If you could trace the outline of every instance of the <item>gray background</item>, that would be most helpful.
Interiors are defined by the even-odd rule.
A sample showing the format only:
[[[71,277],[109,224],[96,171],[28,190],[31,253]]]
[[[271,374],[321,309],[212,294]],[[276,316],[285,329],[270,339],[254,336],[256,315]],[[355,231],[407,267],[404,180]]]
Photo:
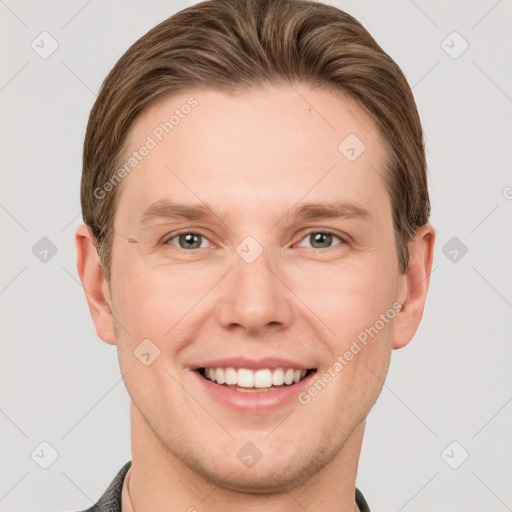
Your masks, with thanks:
[[[411,345],[393,353],[387,383],[369,418],[356,482],[374,511],[512,511],[511,360],[512,262],[512,158],[510,148],[512,141],[512,0],[451,1],[402,0],[386,1],[330,1],[359,19],[403,69],[415,94],[426,134],[433,224],[438,232],[431,286],[423,321]],[[5,511],[82,510],[98,499],[122,465],[130,459],[129,398],[122,383],[115,349],[97,338],[75,268],[74,229],[81,222],[79,196],[82,144],[88,115],[103,78],[128,46],[160,21],[194,2],[146,1],[38,1],[0,0],[0,34],[3,57],[0,80],[2,130],[0,215],[3,247],[0,281],[1,325],[1,455],[0,510]],[[32,40],[49,50],[51,40],[40,41],[45,30],[58,42],[58,49],[45,60],[31,46]],[[43,445],[40,458],[42,441],[50,444],[59,456],[47,470],[39,466],[50,461],[51,450]],[[44,236],[51,240],[58,252],[44,256]],[[457,31],[470,46],[463,54],[464,41],[452,32]]]

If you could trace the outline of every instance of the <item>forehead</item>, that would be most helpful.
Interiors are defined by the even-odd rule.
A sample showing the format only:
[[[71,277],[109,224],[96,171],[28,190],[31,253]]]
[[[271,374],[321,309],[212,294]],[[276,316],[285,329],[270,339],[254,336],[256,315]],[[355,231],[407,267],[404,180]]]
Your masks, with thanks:
[[[384,144],[374,121],[355,101],[335,91],[299,84],[291,86],[253,88],[234,94],[213,90],[191,90],[161,99],[141,114],[132,127],[123,161],[128,172],[123,180],[117,213],[135,223],[150,204],[165,198],[181,202],[201,202],[235,215],[270,214],[271,208],[288,208],[302,199],[309,202],[334,201],[357,201],[377,216],[390,213],[390,201],[382,179],[386,160]]]

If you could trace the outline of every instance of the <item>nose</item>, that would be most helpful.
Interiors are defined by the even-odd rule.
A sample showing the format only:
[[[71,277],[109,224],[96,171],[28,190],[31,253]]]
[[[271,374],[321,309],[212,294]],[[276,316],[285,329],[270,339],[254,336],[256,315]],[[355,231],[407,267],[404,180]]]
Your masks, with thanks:
[[[293,312],[292,301],[293,294],[277,271],[273,267],[267,252],[263,251],[255,260],[249,263],[242,258],[235,254],[233,267],[222,284],[220,303],[217,309],[218,320],[224,328],[231,330],[239,329],[244,330],[249,334],[261,334],[269,330],[278,330],[291,325]]]

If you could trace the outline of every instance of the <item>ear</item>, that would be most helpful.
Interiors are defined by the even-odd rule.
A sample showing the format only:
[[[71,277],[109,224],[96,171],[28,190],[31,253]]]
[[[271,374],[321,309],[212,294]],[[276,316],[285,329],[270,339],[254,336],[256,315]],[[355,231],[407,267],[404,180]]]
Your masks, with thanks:
[[[75,233],[75,241],[77,253],[77,270],[85,293],[89,308],[96,330],[98,336],[107,343],[113,345],[115,344],[115,339],[114,320],[112,314],[112,304],[109,287],[102,268],[96,248],[96,240],[89,226],[82,224],[77,229]]]
[[[432,225],[428,223],[417,229],[414,240],[409,243],[410,262],[407,272],[400,277],[401,281],[397,298],[402,307],[395,318],[392,349],[402,348],[410,342],[418,329],[423,313],[430,281],[436,233]]]

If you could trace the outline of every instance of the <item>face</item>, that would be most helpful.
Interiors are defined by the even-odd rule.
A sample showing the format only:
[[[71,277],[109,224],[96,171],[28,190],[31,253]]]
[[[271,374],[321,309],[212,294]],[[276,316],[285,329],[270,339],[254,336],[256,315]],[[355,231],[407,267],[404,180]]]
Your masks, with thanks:
[[[355,103],[337,93],[304,85],[260,88],[233,95],[210,90],[188,92],[159,101],[134,122],[125,159],[144,145],[152,146],[123,180],[116,215],[112,262],[111,299],[116,325],[116,341],[122,373],[134,407],[164,449],[198,474],[231,489],[268,491],[308,478],[333,460],[360,427],[380,392],[387,371],[392,344],[396,300],[402,284],[394,242],[391,201],[382,179],[386,158],[382,139],[370,118]],[[179,119],[167,133],[161,126],[178,108]]]

